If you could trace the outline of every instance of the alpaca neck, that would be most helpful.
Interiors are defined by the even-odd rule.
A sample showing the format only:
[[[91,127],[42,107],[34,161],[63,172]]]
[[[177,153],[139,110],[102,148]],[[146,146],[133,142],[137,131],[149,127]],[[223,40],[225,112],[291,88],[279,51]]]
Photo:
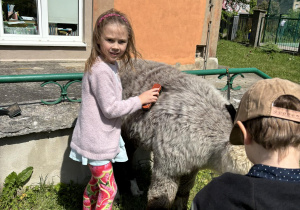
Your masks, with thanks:
[[[244,174],[248,173],[249,170],[253,164],[250,161],[247,157],[244,146],[235,146],[228,143],[225,147],[221,154],[220,169],[221,173],[228,172],[236,173],[240,174]]]

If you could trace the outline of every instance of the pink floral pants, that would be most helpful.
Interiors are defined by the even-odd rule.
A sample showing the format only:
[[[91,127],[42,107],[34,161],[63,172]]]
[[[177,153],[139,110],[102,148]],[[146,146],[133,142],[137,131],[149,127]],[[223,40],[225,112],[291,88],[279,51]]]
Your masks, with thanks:
[[[91,180],[89,182],[85,189],[83,197],[83,210],[93,210],[91,209],[100,210],[111,210],[113,205],[114,198],[116,194],[117,190],[117,186],[115,180],[113,172],[112,164],[108,162],[108,164],[101,166],[95,166],[89,165],[89,168],[92,174]]]

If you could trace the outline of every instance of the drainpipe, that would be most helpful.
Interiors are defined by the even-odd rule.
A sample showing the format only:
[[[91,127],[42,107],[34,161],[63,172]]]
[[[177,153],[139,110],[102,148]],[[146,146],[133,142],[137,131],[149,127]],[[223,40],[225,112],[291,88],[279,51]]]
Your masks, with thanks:
[[[208,26],[207,37],[206,42],[205,53],[204,64],[204,68],[202,69],[206,70],[208,55],[209,49],[210,33],[211,25],[212,21],[211,20],[211,16],[212,12],[211,11],[213,6],[212,1],[213,0],[210,0],[209,3],[209,11],[210,13]]]
[[[210,33],[211,21],[209,21],[208,26],[207,36],[206,43],[205,53],[204,66],[204,70],[206,70],[207,62],[208,53],[209,49]]]

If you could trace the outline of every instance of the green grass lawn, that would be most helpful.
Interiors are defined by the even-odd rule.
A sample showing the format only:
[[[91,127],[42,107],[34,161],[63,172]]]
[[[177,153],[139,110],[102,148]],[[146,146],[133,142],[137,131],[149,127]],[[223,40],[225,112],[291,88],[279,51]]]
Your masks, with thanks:
[[[220,65],[232,68],[243,68],[254,67],[262,71],[272,77],[278,77],[291,80],[300,84],[300,56],[293,55],[285,53],[267,53],[257,48],[247,47],[234,42],[224,40],[220,40],[218,44],[217,53],[217,57]],[[59,184],[55,185],[47,184],[44,179],[39,185],[25,188],[18,191],[18,195],[11,197],[2,195],[0,199],[0,209],[71,209],[69,210],[81,209],[82,203],[82,197],[84,186],[72,182],[69,184]],[[140,189],[145,191],[144,195],[137,198],[127,197],[122,197],[120,205],[115,204],[113,210],[130,209],[144,209],[147,201],[147,191],[150,181],[149,170],[146,174],[139,177],[138,183],[141,184]],[[194,187],[191,191],[188,206],[190,207],[191,202],[197,192],[210,182],[213,177],[217,176],[217,174],[209,170],[200,170],[197,176]],[[10,199],[5,201],[13,205],[5,205],[2,199]],[[15,186],[13,187],[17,188],[20,186]]]
[[[55,185],[50,183],[47,178],[41,178],[39,184],[30,186],[23,187],[24,182],[15,181],[11,176],[6,178],[6,188],[5,193],[2,193],[0,197],[0,209],[15,210],[23,209],[24,210],[30,209],[39,210],[51,209],[56,210],[82,210],[82,199],[85,186],[84,184],[77,184],[72,181],[68,184],[60,183]],[[143,195],[136,197],[129,195],[125,195],[121,196],[118,202],[114,202],[113,210],[127,210],[125,209],[141,210],[146,209],[147,199],[147,191],[149,187],[151,178],[151,173],[150,168],[142,168],[136,171],[137,180],[140,189],[144,191]],[[213,177],[218,175],[210,170],[200,170],[196,178],[195,185],[191,191],[188,206],[190,209],[191,202],[197,192],[210,182]],[[20,179],[25,180],[25,177]]]
[[[267,53],[263,51],[258,48],[248,47],[242,45],[238,43],[225,40],[219,40],[217,50],[217,56],[219,65],[223,65],[232,68],[247,68],[254,67],[262,71],[271,77],[278,77],[290,80],[295,82],[300,83],[300,55],[294,55],[286,53]]]

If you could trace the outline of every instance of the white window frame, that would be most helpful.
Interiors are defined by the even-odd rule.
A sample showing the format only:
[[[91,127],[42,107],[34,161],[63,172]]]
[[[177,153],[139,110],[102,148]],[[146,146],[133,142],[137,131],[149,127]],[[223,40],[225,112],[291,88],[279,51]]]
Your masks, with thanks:
[[[0,21],[0,45],[21,46],[61,46],[80,47],[84,47],[87,45],[83,41],[83,0],[79,0],[79,12],[78,16],[79,20],[78,27],[79,32],[78,36],[71,36],[53,35],[49,35],[48,30],[48,0],[37,0],[38,4],[37,3],[38,17],[39,34],[35,35],[9,34],[4,34],[3,20],[1,16]],[[2,0],[0,0],[0,10],[2,13]]]

